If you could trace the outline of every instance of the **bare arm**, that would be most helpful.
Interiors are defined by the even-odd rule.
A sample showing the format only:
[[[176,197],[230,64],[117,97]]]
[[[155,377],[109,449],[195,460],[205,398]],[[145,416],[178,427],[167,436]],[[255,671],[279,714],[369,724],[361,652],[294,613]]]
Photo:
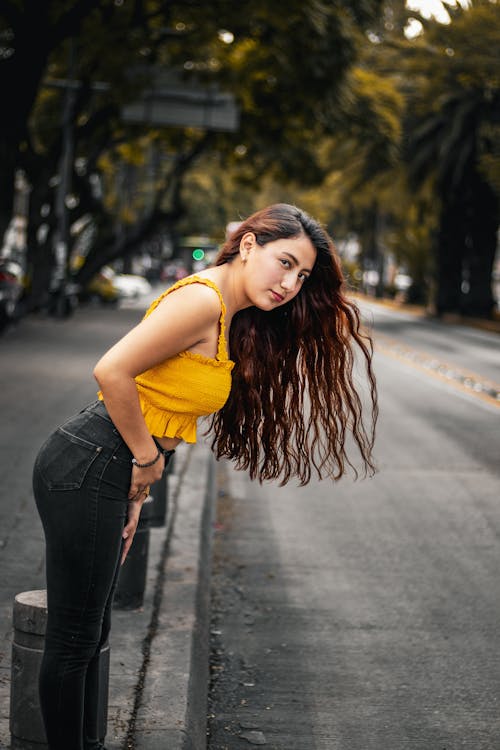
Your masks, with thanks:
[[[157,449],[142,415],[136,386],[134,379],[137,375],[182,351],[193,347],[205,340],[218,322],[220,314],[220,303],[214,291],[200,283],[179,288],[165,298],[152,314],[128,333],[101,358],[94,369],[94,375],[101,389],[110,417],[139,464],[149,462],[157,456]],[[136,487],[144,486],[160,478],[163,467],[163,458],[150,468],[139,470],[134,466],[130,498]]]

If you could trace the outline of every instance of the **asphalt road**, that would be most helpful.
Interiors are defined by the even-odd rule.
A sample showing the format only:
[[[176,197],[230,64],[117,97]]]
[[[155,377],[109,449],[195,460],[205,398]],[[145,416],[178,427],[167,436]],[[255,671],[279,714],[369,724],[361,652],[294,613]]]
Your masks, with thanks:
[[[500,665],[499,602],[499,410],[490,384],[498,375],[500,337],[491,334],[425,322],[370,306],[377,331],[376,369],[380,387],[381,407],[377,456],[380,471],[373,480],[312,483],[306,488],[255,485],[225,463],[219,464],[220,497],[215,538],[214,601],[210,750],[242,748],[264,743],[269,750],[421,750],[500,750],[499,669]],[[31,468],[36,451],[50,429],[96,395],[91,370],[97,356],[140,318],[145,302],[120,310],[82,309],[68,322],[33,317],[0,338],[0,457],[2,476],[0,487],[0,747],[7,747],[12,600],[17,592],[44,587],[42,531],[31,497]]]
[[[500,338],[497,334],[461,325],[443,324],[436,320],[389,308],[383,305],[365,301],[361,302],[365,320],[376,327],[378,350],[398,349],[400,353],[408,352],[408,356],[420,362],[431,362],[444,368],[473,376],[475,380],[488,381],[499,384],[500,380]]]
[[[500,379],[500,336],[490,333],[424,321],[367,304],[364,312],[374,321],[376,344],[375,367],[379,385],[381,411],[376,452],[380,472],[372,479],[313,482],[304,488],[254,484],[227,464],[221,465],[213,581],[212,678],[209,714],[209,750],[235,750],[259,744],[274,750],[500,750],[500,402],[494,399],[492,381]]]

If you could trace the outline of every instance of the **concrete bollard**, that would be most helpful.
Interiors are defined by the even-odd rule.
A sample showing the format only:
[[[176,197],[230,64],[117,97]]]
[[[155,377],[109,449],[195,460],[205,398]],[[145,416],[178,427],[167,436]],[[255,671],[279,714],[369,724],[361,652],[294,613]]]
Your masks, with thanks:
[[[175,471],[176,453],[173,453],[170,457],[166,470],[167,475],[169,475],[175,473]]]
[[[10,702],[10,726],[12,750],[44,750],[48,748],[40,707],[38,691],[38,682],[40,666],[44,647],[44,638],[47,620],[47,599],[45,590],[35,590],[21,593],[15,596],[13,612],[14,637],[12,647],[11,685]],[[107,727],[107,712],[109,673],[109,646],[107,642],[101,650],[100,663],[102,694],[99,698],[99,715],[100,741],[104,740]]]
[[[143,604],[146,581],[149,548],[150,522],[153,503],[153,499],[150,495],[143,504],[139,521],[133,541],[125,561],[120,569],[113,604],[114,608],[127,610],[140,608]]]
[[[168,508],[168,468],[163,474],[160,480],[152,484],[150,491],[152,499],[152,505],[150,523],[150,527],[160,527],[165,525]]]
[[[169,483],[168,476],[174,473],[175,453],[170,456],[168,464],[163,474],[161,479],[151,485],[151,495],[153,498],[153,508],[151,514],[150,527],[160,527],[165,525],[168,511],[168,505]]]

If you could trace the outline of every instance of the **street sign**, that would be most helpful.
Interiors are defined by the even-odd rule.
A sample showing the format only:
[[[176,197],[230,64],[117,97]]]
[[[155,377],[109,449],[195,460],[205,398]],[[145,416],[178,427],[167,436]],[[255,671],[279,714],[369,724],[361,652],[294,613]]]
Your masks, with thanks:
[[[170,126],[195,127],[207,130],[235,132],[239,126],[239,113],[233,95],[219,90],[216,85],[203,85],[189,81],[182,81],[171,73],[156,74],[150,87],[144,90],[139,100],[122,108],[122,117],[125,122],[136,124],[144,123],[154,126]]]

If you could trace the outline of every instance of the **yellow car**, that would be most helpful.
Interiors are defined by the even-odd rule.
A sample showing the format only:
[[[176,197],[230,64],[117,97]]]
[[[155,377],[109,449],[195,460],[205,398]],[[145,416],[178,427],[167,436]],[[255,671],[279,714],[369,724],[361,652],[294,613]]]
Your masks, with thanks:
[[[107,277],[104,273],[99,272],[94,276],[86,287],[84,293],[84,298],[92,302],[99,302],[103,304],[113,304],[117,303],[120,297],[120,292],[111,279]]]

